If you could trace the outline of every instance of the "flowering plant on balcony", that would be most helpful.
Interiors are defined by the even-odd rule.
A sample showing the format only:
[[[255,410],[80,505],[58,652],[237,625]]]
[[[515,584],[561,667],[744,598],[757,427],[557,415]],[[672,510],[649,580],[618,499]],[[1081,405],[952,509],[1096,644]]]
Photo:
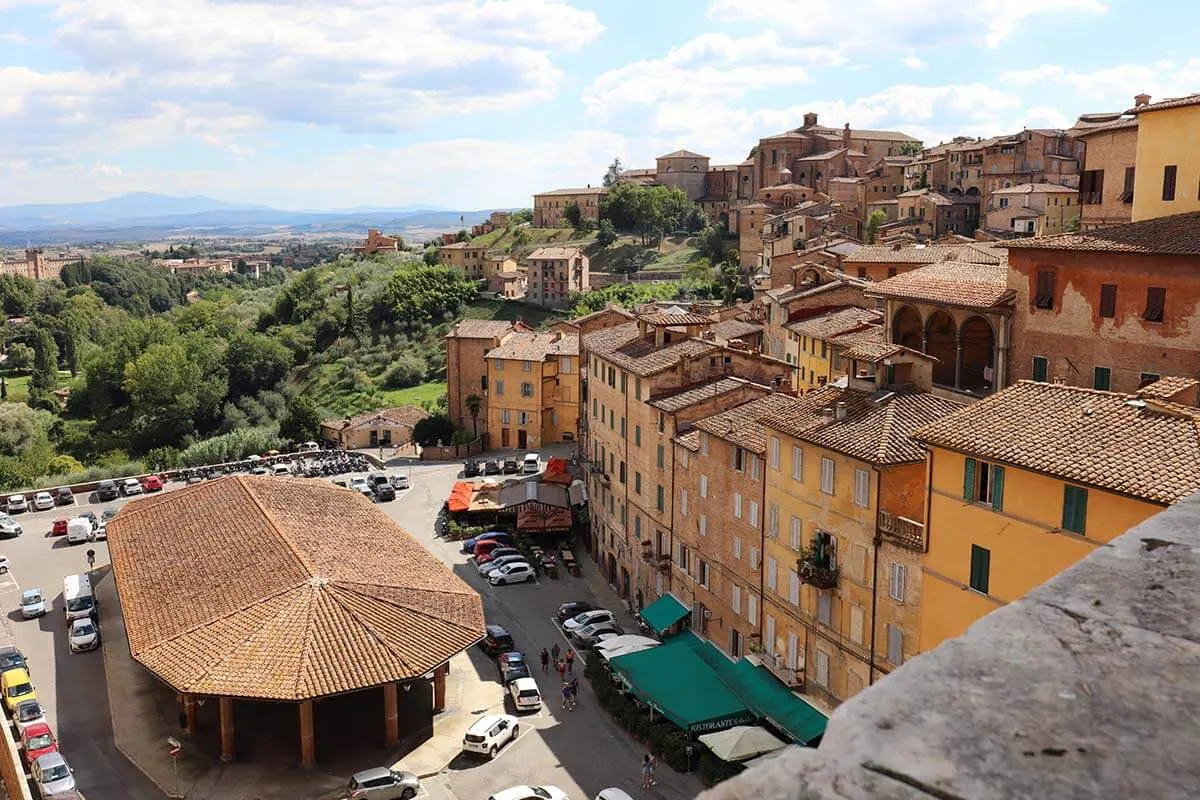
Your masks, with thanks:
[[[838,569],[828,556],[817,549],[806,549],[802,548],[797,563],[797,572],[801,581],[820,589],[831,589],[837,586]]]

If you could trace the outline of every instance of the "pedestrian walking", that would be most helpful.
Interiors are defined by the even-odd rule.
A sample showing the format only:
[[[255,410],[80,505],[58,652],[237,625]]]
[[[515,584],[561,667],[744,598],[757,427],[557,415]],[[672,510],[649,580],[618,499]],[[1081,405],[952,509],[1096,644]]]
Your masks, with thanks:
[[[565,710],[570,710],[571,698],[571,693],[570,686],[566,681],[562,685],[562,708]]]
[[[556,669],[560,676],[560,680],[563,680],[565,683],[565,676],[566,666],[565,661],[559,659],[556,664]]]
[[[573,666],[575,659],[575,655],[572,649],[568,649],[566,652],[566,656],[567,672],[573,673]]]
[[[656,785],[655,772],[657,765],[657,761],[656,756],[652,753],[648,753],[647,755],[650,771],[650,786]]]
[[[554,661],[557,663],[559,659],[560,655],[560,648],[557,642],[552,646],[551,655]]]
[[[544,673],[548,672],[550,657],[549,651],[545,648],[543,648],[540,655],[541,665]]]
[[[650,765],[649,755],[644,756],[641,764],[642,788],[646,789],[650,788],[652,779],[652,769]]]
[[[578,697],[578,678],[573,678],[570,682],[572,705],[572,709],[577,705]]]

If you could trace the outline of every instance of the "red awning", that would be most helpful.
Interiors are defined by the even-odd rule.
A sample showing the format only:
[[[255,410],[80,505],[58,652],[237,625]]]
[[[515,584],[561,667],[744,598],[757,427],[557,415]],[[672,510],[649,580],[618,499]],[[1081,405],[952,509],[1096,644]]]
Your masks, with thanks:
[[[565,485],[569,485],[572,479],[567,470],[567,462],[564,458],[553,457],[547,460],[546,467],[541,478],[543,482]]]
[[[448,500],[448,508],[450,512],[463,512],[469,509],[471,497],[474,491],[474,484],[470,482],[456,482],[453,487]]]
[[[517,517],[517,530],[525,532],[570,532],[572,523],[572,515],[569,509],[554,509],[544,506],[538,507],[520,508]]]

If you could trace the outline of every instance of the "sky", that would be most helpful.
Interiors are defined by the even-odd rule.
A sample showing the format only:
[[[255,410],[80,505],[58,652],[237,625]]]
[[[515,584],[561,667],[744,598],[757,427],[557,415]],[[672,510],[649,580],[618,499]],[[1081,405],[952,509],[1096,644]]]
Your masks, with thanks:
[[[1200,2],[1190,0],[368,0],[0,0],[0,205],[97,200],[135,190],[304,209],[429,205],[464,210],[528,206],[535,191],[598,183],[614,156],[628,167],[652,167],[654,156],[682,147],[708,155],[714,164],[741,162],[759,137],[798,127],[809,110],[824,124],[902,130],[932,145],[958,135],[987,136],[1033,127],[1069,127],[1080,113],[1125,110],[1139,91],[1160,98],[1200,91]]]

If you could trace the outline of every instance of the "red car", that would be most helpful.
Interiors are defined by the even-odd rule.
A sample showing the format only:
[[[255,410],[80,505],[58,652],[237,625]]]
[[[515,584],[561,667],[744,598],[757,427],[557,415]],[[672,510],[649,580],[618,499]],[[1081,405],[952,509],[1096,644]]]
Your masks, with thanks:
[[[163,489],[163,481],[158,475],[149,475],[141,479],[141,483],[144,492],[159,491]]]
[[[68,520],[65,518],[54,519],[52,526],[52,536],[61,536],[67,534]]]
[[[38,757],[51,752],[57,752],[57,745],[51,730],[45,722],[31,724],[23,730],[21,738],[27,765],[31,765]]]

